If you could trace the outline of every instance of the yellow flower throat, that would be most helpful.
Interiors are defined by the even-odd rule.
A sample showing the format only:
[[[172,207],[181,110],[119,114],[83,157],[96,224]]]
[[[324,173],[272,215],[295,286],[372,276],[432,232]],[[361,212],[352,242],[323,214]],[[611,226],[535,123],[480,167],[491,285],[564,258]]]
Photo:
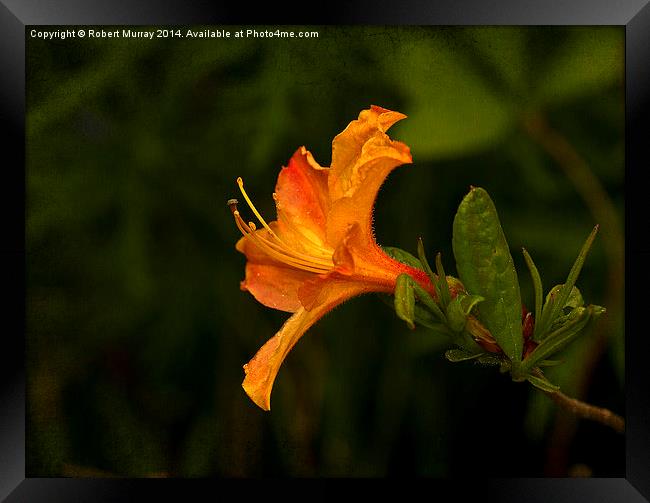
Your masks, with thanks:
[[[237,177],[237,184],[247,204],[267,232],[257,232],[257,228],[254,222],[246,222],[241,216],[237,208],[238,200],[230,199],[227,203],[230,208],[237,226],[244,236],[249,239],[259,248],[273,258],[292,267],[302,270],[319,274],[329,273],[335,267],[332,258],[332,253],[300,232],[296,234],[310,242],[318,256],[302,253],[292,248],[273,231],[255,207],[244,188],[242,177]],[[288,218],[282,222],[292,228],[292,225]],[[273,197],[278,203],[274,192]]]

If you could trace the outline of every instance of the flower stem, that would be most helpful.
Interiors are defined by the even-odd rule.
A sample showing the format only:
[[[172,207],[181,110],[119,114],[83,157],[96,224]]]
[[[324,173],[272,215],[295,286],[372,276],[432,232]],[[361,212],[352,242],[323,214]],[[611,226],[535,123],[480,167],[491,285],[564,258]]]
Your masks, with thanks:
[[[570,397],[559,391],[555,392],[545,392],[550,398],[563,408],[582,418],[596,421],[610,427],[619,433],[625,432],[625,422],[623,418],[608,409],[594,406]]]
[[[549,391],[542,391],[548,396],[557,404],[564,409],[583,419],[593,420],[610,427],[618,433],[623,433],[625,430],[625,420],[620,416],[605,408],[598,407],[581,401],[566,395],[560,391],[551,392]],[[531,373],[539,377],[544,376],[538,368]]]

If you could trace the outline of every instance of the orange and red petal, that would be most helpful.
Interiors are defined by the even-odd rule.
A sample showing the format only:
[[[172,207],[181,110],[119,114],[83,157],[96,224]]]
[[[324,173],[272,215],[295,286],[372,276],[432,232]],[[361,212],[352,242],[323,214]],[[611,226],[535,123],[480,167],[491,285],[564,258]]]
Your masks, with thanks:
[[[278,211],[278,224],[283,238],[308,248],[314,245],[323,245],[325,240],[327,214],[330,204],[328,192],[327,177],[328,169],[319,166],[305,147],[301,147],[294,153],[287,166],[282,169],[279,175],[275,190],[276,203]]]
[[[349,195],[355,190],[355,185],[359,182],[357,174],[358,167],[369,159],[363,151],[366,144],[372,141],[379,141],[388,147],[394,146],[399,150],[407,152],[409,158],[406,162],[410,162],[410,155],[407,146],[398,142],[392,142],[385,133],[392,124],[406,117],[404,114],[387,110],[380,107],[373,106],[369,109],[361,112],[358,119],[349,123],[345,130],[336,136],[332,143],[332,159],[328,184],[331,201]]]
[[[412,162],[409,148],[403,143],[391,140],[384,132],[387,127],[404,116],[396,112],[387,111],[375,107],[360,113],[360,119],[351,123],[345,131],[336,137],[333,143],[333,158],[328,181],[331,203],[327,226],[327,240],[329,245],[336,248],[345,235],[349,226],[355,223],[359,224],[368,242],[374,242],[372,231],[372,211],[379,188],[391,171],[399,165]]]
[[[407,161],[388,157],[382,157],[367,161],[359,170],[360,177],[354,192],[349,196],[342,197],[333,202],[330,210],[327,227],[327,243],[334,248],[341,242],[350,226],[355,224],[359,225],[366,241],[369,245],[375,242],[372,223],[373,210],[377,194],[381,185],[392,170]]]
[[[241,288],[251,293],[259,302],[268,307],[289,312],[295,312],[301,307],[298,292],[303,283],[312,277],[313,273],[301,271],[292,268],[248,263],[246,267],[246,278],[241,283]]]
[[[272,258],[262,249],[257,246],[250,238],[242,237],[236,245],[237,250],[245,254],[247,259],[245,278],[241,283],[241,288],[251,293],[259,302],[268,307],[284,311],[295,312],[300,306],[298,295],[298,290],[303,283],[313,276],[313,273],[300,270]],[[264,229],[256,232],[262,236],[268,236],[268,232]]]
[[[255,355],[244,367],[246,375],[242,385],[249,397],[261,408],[265,410],[270,410],[270,396],[274,382],[281,365],[290,351],[307,330],[323,316],[344,301],[363,292],[363,290],[354,285],[345,284],[341,282],[329,282],[320,290],[321,300],[310,310],[301,307],[287,320],[278,333],[266,342]]]
[[[363,146],[374,137],[381,137],[390,141],[385,133],[394,123],[407,117],[403,114],[372,105],[370,109],[364,110],[360,113],[358,119],[350,122],[346,128],[333,139],[332,148],[331,176],[329,181],[330,195],[333,199],[341,198],[348,192],[349,186],[350,174],[360,157]]]

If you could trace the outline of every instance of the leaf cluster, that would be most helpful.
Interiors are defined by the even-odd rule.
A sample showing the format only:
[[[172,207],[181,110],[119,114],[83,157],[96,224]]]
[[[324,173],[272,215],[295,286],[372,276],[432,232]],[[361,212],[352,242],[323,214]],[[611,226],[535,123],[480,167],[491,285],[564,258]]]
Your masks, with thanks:
[[[541,276],[532,258],[526,249],[522,249],[534,286],[534,313],[523,314],[519,282],[513,259],[494,204],[486,191],[478,187],[472,187],[459,206],[453,224],[453,249],[460,280],[446,275],[439,252],[436,256],[434,273],[426,257],[422,240],[418,240],[418,258],[401,249],[384,247],[385,251],[394,258],[426,272],[432,285],[432,292],[428,291],[406,273],[397,278],[394,300],[395,312],[412,330],[417,323],[448,337],[457,348],[446,352],[446,358],[453,362],[473,360],[486,365],[498,365],[503,373],[509,372],[515,381],[526,381],[547,392],[554,392],[560,389],[548,381],[541,372],[540,367],[556,365],[562,362],[550,359],[582,334],[589,325],[606,311],[602,306],[586,305],[579,290],[575,285],[598,230],[597,225],[588,236],[568,274],[566,281],[553,287],[544,298]]]

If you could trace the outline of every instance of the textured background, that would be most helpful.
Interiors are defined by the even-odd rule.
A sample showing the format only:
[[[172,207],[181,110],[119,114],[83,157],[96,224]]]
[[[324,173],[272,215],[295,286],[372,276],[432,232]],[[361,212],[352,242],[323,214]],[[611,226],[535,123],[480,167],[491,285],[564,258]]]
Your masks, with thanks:
[[[241,390],[242,366],[288,316],[264,307],[239,289],[245,258],[233,249],[238,234],[224,201],[238,194],[234,178],[242,175],[262,214],[273,218],[272,191],[278,171],[299,145],[306,145],[322,165],[329,164],[332,138],[372,102],[410,116],[390,132],[411,147],[415,164],[397,169],[380,191],[375,217],[378,242],[414,251],[417,236],[423,236],[429,255],[441,250],[447,271],[454,272],[450,230],[455,210],[470,184],[486,187],[495,202],[519,272],[524,302],[532,308],[532,287],[519,249],[526,245],[539,267],[546,289],[563,280],[592,224],[601,223],[601,232],[578,283],[587,301],[609,307],[598,329],[565,352],[567,362],[548,374],[565,392],[623,412],[622,252],[624,139],[623,28],[318,28],[319,39],[270,39],[42,40],[27,38],[27,266],[28,476],[125,476],[380,476],[385,474],[523,476],[564,475],[624,476],[624,438],[594,424],[573,421],[527,385],[511,383],[492,369],[448,362],[442,356],[448,345],[420,329],[410,332],[376,296],[361,297],[343,305],[315,326],[290,354],[275,383],[272,414],[259,411]],[[529,126],[542,117],[555,132],[540,136]]]

